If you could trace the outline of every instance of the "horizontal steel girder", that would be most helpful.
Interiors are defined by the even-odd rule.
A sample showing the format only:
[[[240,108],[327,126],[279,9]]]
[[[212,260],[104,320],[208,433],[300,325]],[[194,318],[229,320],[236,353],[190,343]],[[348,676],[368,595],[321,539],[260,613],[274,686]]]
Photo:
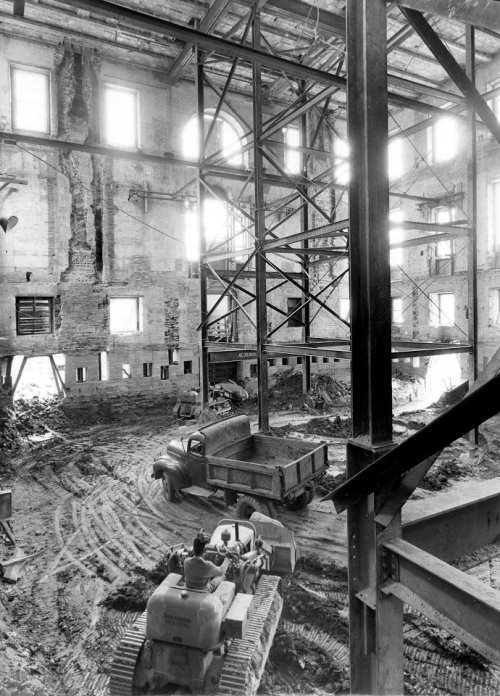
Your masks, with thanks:
[[[494,589],[401,539],[395,539],[384,544],[385,549],[393,560],[391,574],[394,579],[381,588],[387,594],[393,594],[402,601],[409,604],[459,639],[495,663],[500,665],[500,591]]]
[[[406,248],[425,245],[442,241],[446,241],[468,236],[468,230],[458,231],[451,233],[441,233],[409,239],[399,242],[390,243],[390,248]]]
[[[412,436],[328,494],[323,500],[331,499],[338,513],[353,505],[372,493],[376,493],[404,474],[425,459],[448,445],[499,412],[500,406],[497,396],[500,386],[500,373],[484,384],[468,394],[457,404]]]
[[[422,501],[414,501],[404,509],[403,539],[408,542],[444,561],[450,561],[471,553],[484,546],[496,543],[500,538],[500,478],[470,483],[466,487],[457,486],[452,493],[442,493],[428,500]]]
[[[287,355],[306,355],[335,358],[351,359],[350,342],[346,341],[343,348],[339,347],[334,348],[326,346],[320,347],[315,342],[307,345],[287,344],[265,344],[266,352],[272,354],[276,351],[287,351]],[[457,353],[470,352],[470,346],[460,346],[447,344],[439,346],[406,349],[404,348],[392,350],[391,355],[392,360],[410,357],[417,357],[450,353]]]

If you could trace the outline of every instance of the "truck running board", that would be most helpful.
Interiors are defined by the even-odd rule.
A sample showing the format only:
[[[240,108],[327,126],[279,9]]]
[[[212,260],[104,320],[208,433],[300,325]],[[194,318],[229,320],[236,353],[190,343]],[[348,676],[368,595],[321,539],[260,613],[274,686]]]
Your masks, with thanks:
[[[182,489],[182,493],[191,495],[196,497],[200,497],[209,498],[215,496],[215,492],[205,489],[200,486],[194,485],[193,486]]]

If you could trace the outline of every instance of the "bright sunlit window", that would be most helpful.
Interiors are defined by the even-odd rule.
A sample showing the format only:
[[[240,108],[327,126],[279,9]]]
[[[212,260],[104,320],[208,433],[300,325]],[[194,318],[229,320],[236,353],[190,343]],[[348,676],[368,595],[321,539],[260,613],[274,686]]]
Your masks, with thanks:
[[[13,130],[41,133],[49,133],[50,129],[50,76],[48,71],[37,71],[22,67],[11,67],[12,107],[12,126]]]
[[[500,288],[494,288],[489,290],[489,326],[500,326]]]
[[[104,137],[105,144],[113,147],[130,148],[138,148],[138,91],[114,85],[105,85],[103,93]]]
[[[389,179],[392,180],[400,178],[403,174],[403,142],[402,138],[395,138],[389,142],[388,159],[388,165]]]
[[[435,163],[442,163],[454,158],[458,150],[458,123],[456,119],[450,116],[445,116],[438,119],[434,125],[427,130],[428,136],[428,154],[430,162]]]
[[[216,198],[210,197],[205,199],[203,209],[203,221],[206,240],[206,249],[209,250],[210,248],[227,240],[229,236],[229,215],[227,203]],[[200,256],[199,239],[199,228],[198,209],[194,206],[189,208],[185,212],[185,240],[187,260],[192,262],[199,261]]]
[[[349,321],[350,317],[350,299],[345,297],[341,297],[339,301],[339,313],[340,317],[346,321]]]
[[[434,221],[439,224],[446,224],[452,222],[455,218],[455,209],[444,206],[433,209],[433,213]],[[442,240],[437,242],[436,247],[436,257],[441,259],[446,258],[450,258],[452,254],[452,244],[451,240]]]
[[[494,113],[498,121],[500,121],[500,93],[496,95],[491,99],[489,99],[487,103]],[[500,88],[500,79],[487,83],[486,88],[488,92],[496,88]]]
[[[394,209],[389,212],[390,229],[389,234],[389,240],[391,245],[401,243],[403,239],[403,229],[399,225],[403,220],[403,211],[399,209]],[[403,248],[390,248],[390,266],[400,266],[403,261]]]
[[[403,298],[392,298],[392,322],[395,324],[399,324],[403,323],[404,318],[403,317]]]
[[[500,250],[500,180],[495,180],[488,183],[488,250],[496,252]]]
[[[215,125],[212,129],[206,147],[205,156],[215,155],[217,153],[231,165],[238,166],[246,166],[246,154],[239,151],[243,142],[243,130],[238,122],[228,114],[220,112],[217,117]],[[199,156],[199,143],[198,120],[196,115],[191,117],[184,128],[182,136],[182,149],[184,157],[191,160],[197,160]],[[213,121],[215,113],[214,109],[206,109],[204,117],[204,128],[205,138],[209,134]]]
[[[297,149],[301,146],[300,132],[298,127],[294,126],[288,126],[283,129],[283,133],[285,145],[285,168],[288,173],[295,174],[299,174],[301,171],[301,152]]]
[[[110,322],[110,333],[131,333],[143,331],[143,297],[116,297],[109,300]]]
[[[429,322],[431,326],[452,326],[455,321],[455,293],[430,293],[429,298]]]
[[[347,185],[349,181],[350,177],[349,157],[350,149],[348,140],[335,136],[333,141],[334,153],[334,170],[336,183],[343,185]]]

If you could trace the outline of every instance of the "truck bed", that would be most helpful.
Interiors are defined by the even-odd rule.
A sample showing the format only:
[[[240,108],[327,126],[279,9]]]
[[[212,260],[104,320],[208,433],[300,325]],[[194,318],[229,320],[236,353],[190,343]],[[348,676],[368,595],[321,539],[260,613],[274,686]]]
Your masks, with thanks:
[[[212,485],[235,490],[278,500],[299,490],[306,484],[316,478],[326,469],[327,463],[326,444],[318,445],[297,440],[277,438],[259,434],[254,434],[226,445],[215,453],[206,457],[207,465],[207,481]]]

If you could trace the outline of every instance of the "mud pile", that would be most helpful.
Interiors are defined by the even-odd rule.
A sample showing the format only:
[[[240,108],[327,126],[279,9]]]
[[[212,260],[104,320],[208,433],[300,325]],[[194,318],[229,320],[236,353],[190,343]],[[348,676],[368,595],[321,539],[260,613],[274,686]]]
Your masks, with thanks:
[[[62,406],[62,400],[56,397],[45,399],[35,398],[28,400],[18,400],[10,405],[2,405],[0,412],[0,450],[14,451],[22,444],[38,444],[44,436],[66,432],[70,429],[71,425]]]

